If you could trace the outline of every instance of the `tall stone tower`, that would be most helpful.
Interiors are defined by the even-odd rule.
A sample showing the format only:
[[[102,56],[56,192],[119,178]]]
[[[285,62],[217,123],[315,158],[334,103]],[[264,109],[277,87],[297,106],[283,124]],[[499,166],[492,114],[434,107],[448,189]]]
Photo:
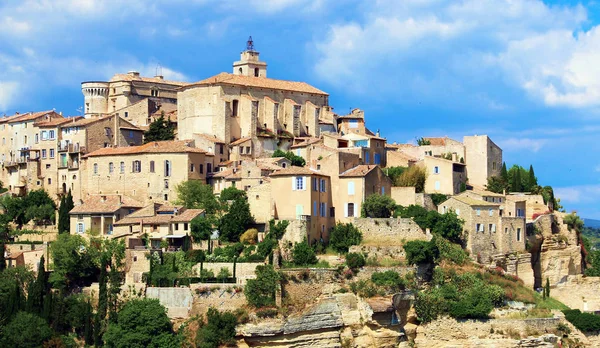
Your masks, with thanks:
[[[247,42],[247,46],[245,51],[241,52],[241,56],[240,61],[233,62],[233,75],[241,75],[259,77],[267,77],[267,64],[259,60],[259,52],[255,51],[254,48],[252,37],[250,36]]]
[[[92,115],[97,114],[102,114],[107,112],[108,106],[109,85],[108,82],[93,81],[82,83],[82,92],[84,95],[84,114],[87,119]]]

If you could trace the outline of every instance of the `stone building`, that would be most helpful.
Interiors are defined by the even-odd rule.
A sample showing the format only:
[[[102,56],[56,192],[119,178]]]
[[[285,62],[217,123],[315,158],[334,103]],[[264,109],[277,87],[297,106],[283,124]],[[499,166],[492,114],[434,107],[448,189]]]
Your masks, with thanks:
[[[116,74],[108,81],[88,81],[82,83],[82,92],[84,95],[84,114],[86,118],[114,113],[118,110],[124,110],[123,113],[128,112],[125,108],[143,99],[152,98],[157,102],[175,104],[177,99],[178,88],[186,85],[186,83],[166,80],[159,74],[153,77],[142,77],[139,72],[131,71],[126,74]],[[126,118],[126,115],[120,115]]]
[[[487,183],[488,178],[494,176],[500,176],[503,161],[502,154],[502,149],[498,146],[486,135],[476,135],[472,136],[464,136],[463,141],[465,148],[465,162],[467,165],[467,171],[470,184],[485,187]]]
[[[331,115],[321,116],[328,113],[332,110],[328,105],[328,94],[304,82],[278,80],[266,77],[266,63],[259,60],[259,55],[250,44],[247,49],[241,53],[241,60],[234,63],[233,73],[222,73],[195,83],[183,86],[177,96],[178,112],[178,132],[180,139],[193,139],[195,134],[206,134],[222,140],[228,145],[244,138],[243,152],[239,151],[235,155],[253,158],[269,154],[278,148],[286,149],[290,145],[293,137],[304,136],[318,136],[320,132],[319,122],[321,118],[331,120]]]
[[[391,182],[379,166],[375,165],[359,165],[340,174],[338,184],[333,188],[334,194],[333,202],[338,211],[336,217],[336,221],[341,222],[352,222],[354,217],[361,217],[362,204],[368,196],[374,194],[391,196]]]
[[[273,172],[270,176],[271,182],[271,191],[273,207],[273,215],[274,219],[294,221],[299,220],[306,222],[307,241],[313,243],[322,239],[327,241],[329,237],[329,231],[334,225],[335,212],[332,202],[331,182],[329,176],[317,172],[304,167],[292,167]]]
[[[83,201],[76,202],[76,206],[69,212],[70,218],[70,234],[86,235],[86,231],[93,235],[98,235],[103,238],[110,238],[113,234],[114,224],[125,216],[143,207],[141,203],[121,194],[103,194],[101,195],[90,195]]]
[[[213,156],[200,149],[193,147],[193,143],[188,141],[163,141],[159,142],[152,142],[139,146],[100,149],[83,156],[83,160],[81,172],[85,193],[104,194],[120,194],[128,196],[144,203],[177,201],[176,186],[186,180],[200,180],[206,183],[206,168],[213,163]]]
[[[427,175],[424,190],[424,192],[429,194],[434,193],[439,193],[447,195],[453,195],[461,192],[461,188],[466,182],[467,178],[464,164],[440,157],[424,156],[423,160],[416,164],[425,168]]]
[[[166,121],[176,126],[177,122],[177,105],[175,102],[153,97],[149,97],[140,100],[121,109],[114,111],[109,115],[121,117],[125,120],[145,131],[148,130],[150,124],[155,121],[160,117],[163,116]]]
[[[438,207],[438,212],[443,214],[452,211],[458,215],[458,217],[464,221],[463,227],[466,243],[466,248],[470,253],[472,258],[477,260],[482,263],[489,263],[494,255],[516,252],[521,252],[525,250],[526,237],[525,220],[523,217],[510,217],[501,215],[500,204],[472,198],[464,194],[454,196],[443,202]]]

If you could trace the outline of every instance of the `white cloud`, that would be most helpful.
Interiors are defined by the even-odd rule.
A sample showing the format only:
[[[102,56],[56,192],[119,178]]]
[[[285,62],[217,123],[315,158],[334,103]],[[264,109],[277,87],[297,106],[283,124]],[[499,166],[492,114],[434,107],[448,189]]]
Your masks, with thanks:
[[[600,185],[581,185],[583,186],[560,187],[554,189],[555,196],[559,197],[561,199],[561,203],[580,203],[578,204],[587,203],[597,203],[598,197],[600,197]]]
[[[14,101],[15,96],[18,92],[19,87],[19,83],[12,81],[5,81],[7,82],[0,81],[0,111],[5,111],[11,106]]]
[[[536,153],[547,143],[546,139],[519,138],[518,138],[508,138],[504,139],[498,139],[498,143],[500,147],[504,150],[513,151],[525,150],[530,151]]]
[[[324,80],[332,84],[359,92],[395,95],[402,97],[418,95],[444,99],[451,104],[459,102],[457,97],[466,100],[474,99],[480,105],[491,110],[504,109],[506,103],[480,91],[496,89],[500,83],[525,90],[533,97],[550,106],[565,106],[577,108],[600,106],[600,65],[594,63],[600,60],[600,25],[583,32],[580,28],[588,19],[584,6],[563,6],[549,5],[539,0],[465,0],[449,2],[431,0],[394,2],[378,1],[365,5],[364,18],[333,24],[326,35],[317,39],[314,45],[317,54],[316,73]],[[370,81],[378,81],[378,88],[365,87]]]

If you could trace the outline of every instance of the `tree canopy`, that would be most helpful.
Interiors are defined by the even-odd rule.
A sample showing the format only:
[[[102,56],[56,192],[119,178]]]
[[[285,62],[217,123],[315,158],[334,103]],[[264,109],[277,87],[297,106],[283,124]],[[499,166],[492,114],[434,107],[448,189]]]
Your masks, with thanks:
[[[2,330],[0,337],[0,346],[7,347],[11,347],[34,348],[41,347],[43,343],[50,339],[53,333],[47,322],[39,316],[29,313],[23,312],[19,312]]]
[[[275,296],[276,288],[280,280],[280,276],[274,269],[272,265],[259,265],[256,269],[256,279],[249,279],[246,284],[244,293],[249,304],[257,308],[275,305]]]
[[[225,212],[222,216],[219,222],[219,231],[221,240],[232,241],[239,241],[240,236],[243,234],[254,221],[254,220],[250,212],[250,207],[247,199],[246,192],[233,188],[225,194],[234,200],[230,205],[229,201],[223,202],[223,206],[222,210]]]
[[[296,166],[303,167],[306,165],[305,159],[303,157],[295,155],[293,152],[289,151],[286,152],[279,149],[278,149],[276,150],[275,150],[272,157],[284,157],[289,160],[291,161],[292,166]]]
[[[329,243],[332,248],[338,252],[347,253],[350,247],[351,246],[360,244],[362,240],[362,234],[353,224],[349,223],[344,224],[338,223],[333,229],[330,234],[330,238]]]
[[[391,217],[397,203],[389,196],[381,195],[375,193],[368,196],[362,205],[361,212],[361,217],[378,218],[387,218]]]
[[[166,141],[175,139],[175,125],[165,118],[164,110],[159,117],[149,125],[149,129],[144,133],[144,143],[155,141]]]
[[[398,176],[396,178],[394,182],[393,181],[394,186],[403,187],[415,187],[415,191],[418,193],[423,193],[427,175],[425,168],[418,166],[412,166],[405,170]]]
[[[213,187],[198,180],[189,180],[182,182],[176,186],[177,197],[176,203],[191,209],[204,209],[207,214],[213,214],[219,209],[219,205],[213,193]]]

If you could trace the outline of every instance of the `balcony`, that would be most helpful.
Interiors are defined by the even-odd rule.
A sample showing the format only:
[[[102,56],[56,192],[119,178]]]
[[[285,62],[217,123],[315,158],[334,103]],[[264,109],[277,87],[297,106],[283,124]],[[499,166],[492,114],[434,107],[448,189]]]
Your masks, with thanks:
[[[68,165],[68,169],[71,170],[78,170],[79,168],[79,163],[77,162],[73,162]]]
[[[71,153],[85,153],[86,151],[85,146],[81,146],[77,143],[78,144],[69,144],[68,148],[68,152]]]
[[[310,222],[311,220],[311,216],[309,215],[298,215],[297,218],[297,220],[305,221]]]
[[[13,167],[17,167],[19,164],[15,161],[8,161],[4,162],[4,167],[6,168]]]
[[[58,142],[57,152],[67,152],[69,148],[70,143]]]

